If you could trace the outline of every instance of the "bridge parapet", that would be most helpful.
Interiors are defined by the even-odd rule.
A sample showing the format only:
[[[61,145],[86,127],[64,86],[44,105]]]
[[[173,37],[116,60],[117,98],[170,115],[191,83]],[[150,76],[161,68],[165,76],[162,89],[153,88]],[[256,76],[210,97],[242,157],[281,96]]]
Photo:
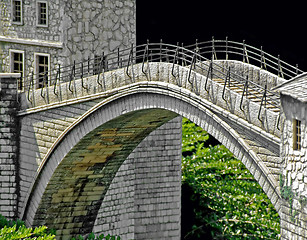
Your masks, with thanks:
[[[279,54],[277,57],[270,54],[264,51],[262,46],[259,48],[246,44],[245,39],[243,42],[239,42],[228,40],[228,36],[226,39],[215,39],[212,36],[212,40],[201,42],[196,41],[196,43],[185,47],[196,52],[201,55],[210,59],[216,60],[219,59],[230,60],[230,59],[257,66],[262,69],[274,74],[279,77],[286,79],[290,79],[304,72],[298,68],[298,65],[294,66],[282,60]]]
[[[91,99],[103,98],[111,96],[120,90],[133,88],[137,88],[158,82],[164,82],[178,86],[182,89],[181,91],[187,90],[187,95],[193,93],[207,100],[222,108],[214,111],[226,111],[226,115],[231,113],[242,119],[265,131],[278,137],[280,136],[280,131],[279,108],[271,102],[272,106],[277,108],[277,111],[273,111],[268,108],[269,103],[263,103],[263,95],[258,95],[258,102],[254,99],[250,99],[243,94],[230,88],[223,78],[219,83],[209,77],[221,79],[221,72],[208,77],[208,74],[200,73],[196,70],[191,70],[190,66],[184,67],[177,64],[158,62],[144,63],[132,65],[128,68],[123,68],[99,74],[82,79],[74,80],[73,84],[69,82],[65,82],[58,86],[61,90],[61,99],[59,99],[59,94],[54,94],[54,86],[42,89],[38,89],[30,93],[35,100],[32,103],[37,106],[33,108],[27,98],[27,93],[24,93],[20,96],[22,105],[20,115],[51,108],[87,101]],[[214,108],[212,104],[207,106],[210,109]],[[86,85],[87,89],[82,88]],[[41,95],[44,90],[44,96]]]
[[[215,60],[213,61],[217,64],[215,65],[220,65],[222,67],[218,70],[223,72],[223,69],[227,69],[229,68],[236,74],[243,77],[245,79],[247,79],[254,83],[263,87],[264,89],[265,85],[267,85],[267,89],[271,90],[275,87],[286,82],[287,82],[287,80],[264,69],[251,64],[236,60]]]

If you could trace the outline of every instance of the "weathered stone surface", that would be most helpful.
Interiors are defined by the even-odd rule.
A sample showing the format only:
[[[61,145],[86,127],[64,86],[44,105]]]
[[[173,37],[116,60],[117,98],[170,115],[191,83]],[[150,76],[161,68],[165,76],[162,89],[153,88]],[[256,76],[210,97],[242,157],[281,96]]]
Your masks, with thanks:
[[[306,239],[307,228],[305,223],[307,219],[307,187],[306,180],[307,176],[306,153],[306,135],[307,131],[306,124],[306,103],[300,101],[304,101],[305,91],[304,93],[304,88],[299,88],[301,80],[299,78],[297,82],[290,83],[290,88],[284,87],[282,89],[286,89],[285,95],[281,94],[281,100],[283,112],[283,133],[281,137],[282,146],[281,147],[281,155],[282,161],[280,167],[280,178],[283,180],[281,184],[281,191],[284,191],[283,209],[283,213],[281,216],[281,227],[282,225],[281,235],[282,239]],[[301,141],[302,145],[300,150],[294,150],[294,130],[293,123],[294,119],[301,121]],[[285,189],[289,189],[286,192]]]
[[[50,54],[50,67],[55,70],[60,64],[62,67],[72,65],[74,61],[79,62],[89,57],[100,56],[104,53],[106,54],[118,48],[122,49],[127,48],[136,43],[136,0],[122,0],[115,4],[110,0],[99,1],[81,0],[71,1],[67,0],[63,1],[53,0],[47,1],[48,5],[48,24],[45,28],[36,26],[36,2],[28,0],[23,1],[23,24],[12,24],[11,0],[3,0],[0,4],[1,11],[0,14],[0,36],[5,38],[0,40],[0,60],[1,72],[10,72],[10,49],[25,51],[25,76],[29,76],[35,68],[34,63],[34,53],[46,53]]]
[[[17,209],[19,193],[19,166],[17,158],[18,134],[18,120],[16,116],[18,108],[17,99],[17,82],[15,77],[0,77],[0,100],[1,104],[0,109],[0,120],[1,124],[0,131],[0,187],[0,213],[4,216],[12,220],[17,218]]]
[[[180,221],[181,163],[181,150],[180,146],[181,138],[181,118],[176,118],[162,126],[153,132],[139,144],[137,148],[130,154],[118,171],[107,192],[98,213],[93,231],[98,234],[107,232],[115,235],[119,235],[124,239],[145,239],[139,235],[146,234],[152,234],[151,239],[160,239],[166,236],[171,236],[167,233],[172,230],[177,232],[172,239],[180,239]],[[153,156],[149,157],[151,153],[155,153]],[[172,210],[171,214],[167,213]]]

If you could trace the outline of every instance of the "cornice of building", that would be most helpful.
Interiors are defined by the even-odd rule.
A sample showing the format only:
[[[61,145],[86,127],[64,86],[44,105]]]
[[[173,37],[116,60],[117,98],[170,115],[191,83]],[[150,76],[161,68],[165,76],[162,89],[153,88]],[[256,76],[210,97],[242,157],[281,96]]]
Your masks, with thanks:
[[[6,42],[11,43],[28,45],[37,46],[47,47],[56,48],[63,48],[63,44],[62,42],[50,41],[35,39],[34,39],[16,38],[4,36],[0,36],[0,42]]]

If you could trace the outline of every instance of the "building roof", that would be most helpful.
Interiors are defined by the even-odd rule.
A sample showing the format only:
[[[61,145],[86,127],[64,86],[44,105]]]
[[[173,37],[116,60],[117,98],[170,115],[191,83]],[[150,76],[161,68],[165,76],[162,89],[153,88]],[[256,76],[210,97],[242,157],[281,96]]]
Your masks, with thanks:
[[[280,92],[283,95],[291,96],[293,98],[298,100],[302,102],[307,102],[307,72],[306,72],[297,76],[286,82],[281,84],[274,88],[274,90],[276,90]]]

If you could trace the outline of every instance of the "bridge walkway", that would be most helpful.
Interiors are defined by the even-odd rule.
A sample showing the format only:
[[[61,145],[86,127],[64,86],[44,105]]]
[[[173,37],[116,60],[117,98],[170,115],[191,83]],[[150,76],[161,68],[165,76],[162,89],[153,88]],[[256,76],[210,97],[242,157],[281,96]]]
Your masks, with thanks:
[[[229,80],[229,85],[228,87],[230,90],[242,95],[244,94],[245,97],[258,104],[261,104],[262,99],[263,95],[260,92],[253,89],[249,89],[248,93],[245,88],[246,88],[246,85],[243,83],[237,83],[233,80]],[[265,107],[271,111],[279,113],[280,112],[280,108],[278,106],[268,103]],[[221,84],[225,84],[225,80],[223,79],[216,79],[214,78],[213,80],[218,83]],[[272,93],[267,93],[268,98],[269,97],[273,97],[275,95]]]

